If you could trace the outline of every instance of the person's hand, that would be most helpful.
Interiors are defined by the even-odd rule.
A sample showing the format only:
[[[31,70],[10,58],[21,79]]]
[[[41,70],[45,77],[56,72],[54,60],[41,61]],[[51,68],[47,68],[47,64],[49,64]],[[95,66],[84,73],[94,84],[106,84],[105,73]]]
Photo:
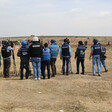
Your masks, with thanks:
[[[61,61],[62,60],[62,56],[60,56]]]
[[[71,59],[71,56],[68,58]]]
[[[91,60],[91,57],[89,57],[89,60]]]

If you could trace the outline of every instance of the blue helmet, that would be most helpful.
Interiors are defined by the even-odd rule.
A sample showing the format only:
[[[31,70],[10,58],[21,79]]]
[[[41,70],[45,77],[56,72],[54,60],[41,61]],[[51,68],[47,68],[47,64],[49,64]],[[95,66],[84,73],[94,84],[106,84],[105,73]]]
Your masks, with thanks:
[[[51,43],[55,43],[56,42],[54,38],[53,40],[52,38]]]
[[[24,39],[21,43],[23,45],[27,45],[27,43]]]
[[[102,43],[100,42],[97,44],[102,45]]]
[[[93,39],[93,42],[96,43],[98,42],[98,39],[94,38],[96,39]]]

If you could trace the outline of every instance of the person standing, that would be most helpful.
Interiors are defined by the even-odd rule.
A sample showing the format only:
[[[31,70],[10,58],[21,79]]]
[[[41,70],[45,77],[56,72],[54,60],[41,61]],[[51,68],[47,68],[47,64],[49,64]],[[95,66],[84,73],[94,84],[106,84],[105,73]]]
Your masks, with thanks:
[[[64,39],[64,45],[63,43],[60,49],[60,58],[63,62],[63,68],[62,66],[63,71],[63,75],[65,75],[65,61],[66,63],[66,75],[69,75],[69,61],[71,57],[71,48],[69,44],[67,43],[67,39]]]
[[[56,65],[55,65],[57,58],[59,50],[59,46],[57,45],[55,40],[53,38],[51,41],[51,44],[49,48],[50,48],[51,54],[51,65],[52,73],[52,77],[55,77],[56,73]]]
[[[98,76],[101,76],[101,67],[100,56],[102,49],[102,48],[98,43],[98,39],[93,39],[93,41],[94,45],[92,46],[91,47],[91,51],[89,59],[91,60],[91,56],[92,56],[92,60],[93,72],[93,76],[95,76],[95,63],[97,63],[98,72]]]
[[[106,58],[105,53],[106,55],[106,49],[107,48],[103,47],[101,42],[97,43],[101,46],[102,46],[102,52],[101,53],[100,59],[103,66],[105,70],[105,72],[108,72],[108,70],[105,62]]]
[[[50,63],[51,55],[49,47],[48,49],[48,44],[46,42],[44,45],[44,48],[42,52],[43,60],[43,78],[44,80],[46,76],[45,73],[45,69],[47,65],[47,71],[48,79],[50,79]]]
[[[11,51],[12,51],[15,49],[10,46],[9,47],[9,43],[7,39],[5,42],[4,40],[3,46],[1,50],[2,55],[3,59],[3,66],[4,64],[3,71],[4,77],[7,78],[10,76],[10,72],[11,58]]]
[[[43,57],[41,57],[41,73],[43,77]],[[42,51],[44,47],[43,43],[43,40],[41,38],[40,42],[42,47]]]
[[[81,61],[82,70],[82,73],[80,74],[84,74],[85,72],[84,68],[85,69],[84,65],[85,53],[86,47],[84,46],[82,41],[79,41],[79,44],[77,49],[75,53],[75,60],[77,57],[77,62],[76,63],[77,67],[77,71],[76,74],[79,74],[79,65]]]
[[[19,56],[21,60],[20,64],[20,68],[21,74],[20,75],[20,79],[23,80],[23,70],[26,69],[26,76],[25,74],[26,79],[28,79],[29,73],[29,57],[28,50],[29,46],[28,46],[26,41],[24,40],[21,42],[22,46],[18,51],[17,56]]]
[[[40,79],[40,73],[41,69],[40,71],[41,67],[41,62],[42,50],[42,46],[38,38],[39,37],[33,37],[33,41],[31,45],[29,47],[29,55],[31,58],[33,68],[34,74],[34,79],[37,80],[37,77],[39,81]]]

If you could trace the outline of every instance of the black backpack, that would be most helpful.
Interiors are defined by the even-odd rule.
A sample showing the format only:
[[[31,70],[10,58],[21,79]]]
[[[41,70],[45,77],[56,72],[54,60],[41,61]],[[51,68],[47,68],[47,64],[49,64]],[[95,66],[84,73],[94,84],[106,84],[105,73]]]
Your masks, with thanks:
[[[11,51],[8,52],[7,50],[7,46],[3,46],[1,50],[2,54],[3,59],[4,58],[8,58],[7,57],[11,56]]]

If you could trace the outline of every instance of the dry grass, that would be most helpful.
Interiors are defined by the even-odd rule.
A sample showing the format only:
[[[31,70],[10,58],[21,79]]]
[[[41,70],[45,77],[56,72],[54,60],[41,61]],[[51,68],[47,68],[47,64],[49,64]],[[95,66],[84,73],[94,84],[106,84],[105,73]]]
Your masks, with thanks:
[[[13,77],[8,79],[0,78],[0,112],[59,112],[60,110],[64,110],[64,112],[112,112],[112,77],[111,72],[112,74],[111,67],[112,63],[111,62],[112,58],[110,54],[111,48],[111,46],[106,46],[107,50],[107,55],[108,59],[106,61],[108,68],[109,72],[105,73],[103,67],[102,70],[102,76],[100,77],[97,76],[93,77],[92,74],[92,68],[91,61],[89,61],[90,47],[90,45],[86,46],[88,47],[86,51],[86,57],[85,61],[86,73],[84,76],[80,75],[70,74],[69,76],[65,76],[61,75],[61,71],[62,63],[58,57],[56,65],[57,65],[57,69],[58,75],[54,78],[49,79],[51,80],[45,79],[47,80],[34,81],[33,77],[30,77],[30,79],[21,81],[20,79],[19,81],[19,77]],[[74,53],[76,49],[77,43],[80,38],[76,38],[78,39],[70,39],[72,40],[71,44],[72,48],[72,67],[74,74],[76,71],[76,62],[74,59]],[[19,69],[19,58],[16,57],[17,69],[18,71]],[[11,66],[11,71],[13,71],[13,66]],[[91,38],[89,43],[91,44],[92,40]],[[1,69],[1,74],[2,72],[2,67]],[[85,39],[80,39],[83,40],[87,40]],[[16,51],[14,52],[17,52],[17,48]],[[103,42],[103,37],[102,40]]]

